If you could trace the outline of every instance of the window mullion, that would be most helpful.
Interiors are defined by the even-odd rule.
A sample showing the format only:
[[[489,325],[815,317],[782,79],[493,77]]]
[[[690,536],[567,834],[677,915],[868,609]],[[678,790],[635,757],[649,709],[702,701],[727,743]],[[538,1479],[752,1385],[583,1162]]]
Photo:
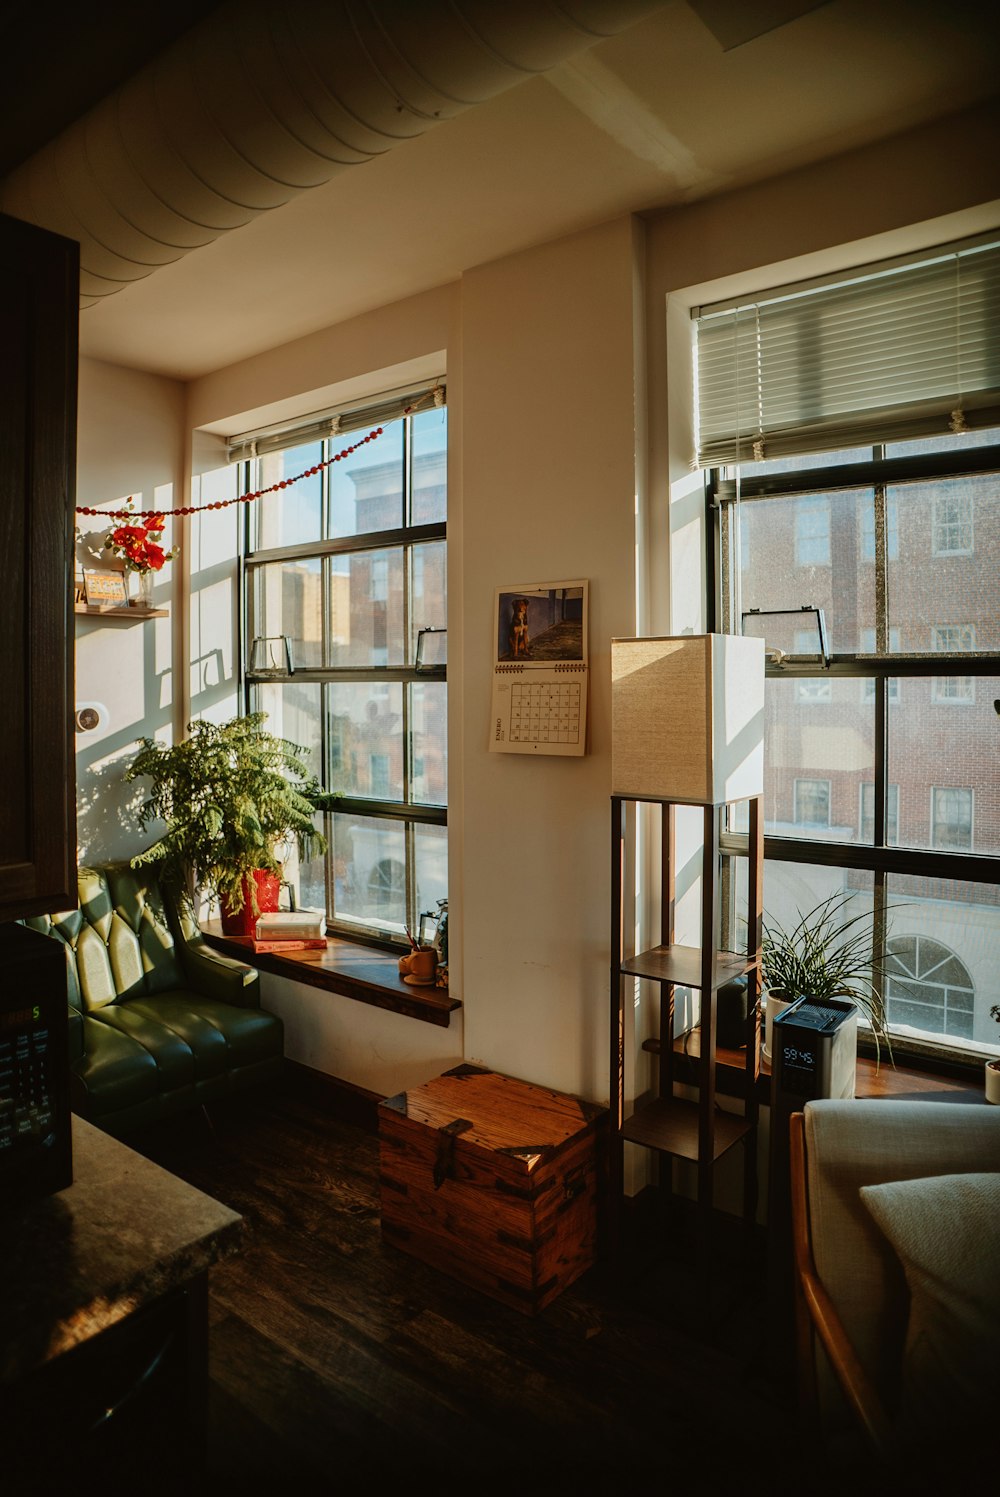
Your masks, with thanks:
[[[875,484],[874,495],[875,564],[874,572],[875,592],[875,653],[886,655],[889,651],[889,636],[887,594],[887,485]]]
[[[875,680],[874,746],[874,805],[873,809],[874,825],[873,837],[875,846],[882,847],[886,846],[888,790],[887,782],[888,770],[888,755],[887,732],[888,722],[887,703],[889,684],[887,676],[880,676]]]

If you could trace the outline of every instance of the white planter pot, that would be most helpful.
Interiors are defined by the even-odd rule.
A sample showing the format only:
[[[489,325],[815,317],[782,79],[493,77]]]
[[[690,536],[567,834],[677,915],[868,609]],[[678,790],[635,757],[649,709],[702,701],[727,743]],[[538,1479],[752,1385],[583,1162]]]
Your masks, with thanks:
[[[988,1103],[1000,1104],[1000,1061],[995,1063],[985,1062],[985,1098]]]
[[[765,992],[765,1037],[763,1049],[763,1057],[770,1065],[772,1053],[772,1030],[774,1018],[789,1006],[789,1000],[781,1000],[769,992]]]

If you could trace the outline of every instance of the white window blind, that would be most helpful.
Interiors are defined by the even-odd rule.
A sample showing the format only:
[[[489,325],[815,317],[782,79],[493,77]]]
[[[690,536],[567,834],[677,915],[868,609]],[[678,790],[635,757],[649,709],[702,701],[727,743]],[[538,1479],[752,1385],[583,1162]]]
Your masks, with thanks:
[[[848,447],[1000,423],[1000,235],[943,247],[910,259],[859,268],[838,277],[774,289],[754,297],[695,309],[698,463],[702,467]]]
[[[421,385],[391,392],[374,401],[370,400],[314,413],[293,423],[272,426],[227,437],[227,461],[237,462],[365,429],[383,426],[401,418],[412,407],[416,413],[446,405],[446,389],[442,380],[432,385]]]

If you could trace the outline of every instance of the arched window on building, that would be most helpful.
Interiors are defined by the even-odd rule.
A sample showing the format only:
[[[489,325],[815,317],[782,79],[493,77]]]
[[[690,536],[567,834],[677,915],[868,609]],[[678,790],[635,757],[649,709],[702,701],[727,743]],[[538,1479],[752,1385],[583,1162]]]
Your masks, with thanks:
[[[889,937],[887,944],[887,963],[886,1002],[890,1026],[907,1025],[927,1032],[945,1034],[969,1039],[973,1037],[975,987],[967,968],[951,950],[936,940],[924,935]]]

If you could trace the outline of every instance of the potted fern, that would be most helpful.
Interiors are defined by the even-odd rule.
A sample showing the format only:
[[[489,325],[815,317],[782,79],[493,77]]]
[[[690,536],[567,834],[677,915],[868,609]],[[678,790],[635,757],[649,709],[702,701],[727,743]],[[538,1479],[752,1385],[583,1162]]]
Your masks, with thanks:
[[[303,858],[325,850],[326,840],[313,823],[321,787],[309,773],[302,748],[265,730],[266,713],[258,712],[217,724],[200,719],[188,725],[188,736],[171,747],[146,736],[124,773],[127,783],[146,777],[149,788],[137,814],[142,831],[165,822],[154,844],[131,860],[133,868],[154,864],[168,881],[204,892],[219,900],[225,932],[252,936],[260,911],[277,910],[282,870],[275,853],[278,843],[295,841]]]
[[[772,1026],[775,1014],[802,995],[813,999],[838,998],[852,1001],[871,1027],[878,1060],[884,1043],[891,1061],[892,1051],[883,995],[884,962],[872,953],[871,922],[869,912],[850,913],[855,896],[848,892],[831,894],[799,918],[789,931],[776,922],[763,921],[761,981],[767,993],[765,1055],[770,1059]]]

